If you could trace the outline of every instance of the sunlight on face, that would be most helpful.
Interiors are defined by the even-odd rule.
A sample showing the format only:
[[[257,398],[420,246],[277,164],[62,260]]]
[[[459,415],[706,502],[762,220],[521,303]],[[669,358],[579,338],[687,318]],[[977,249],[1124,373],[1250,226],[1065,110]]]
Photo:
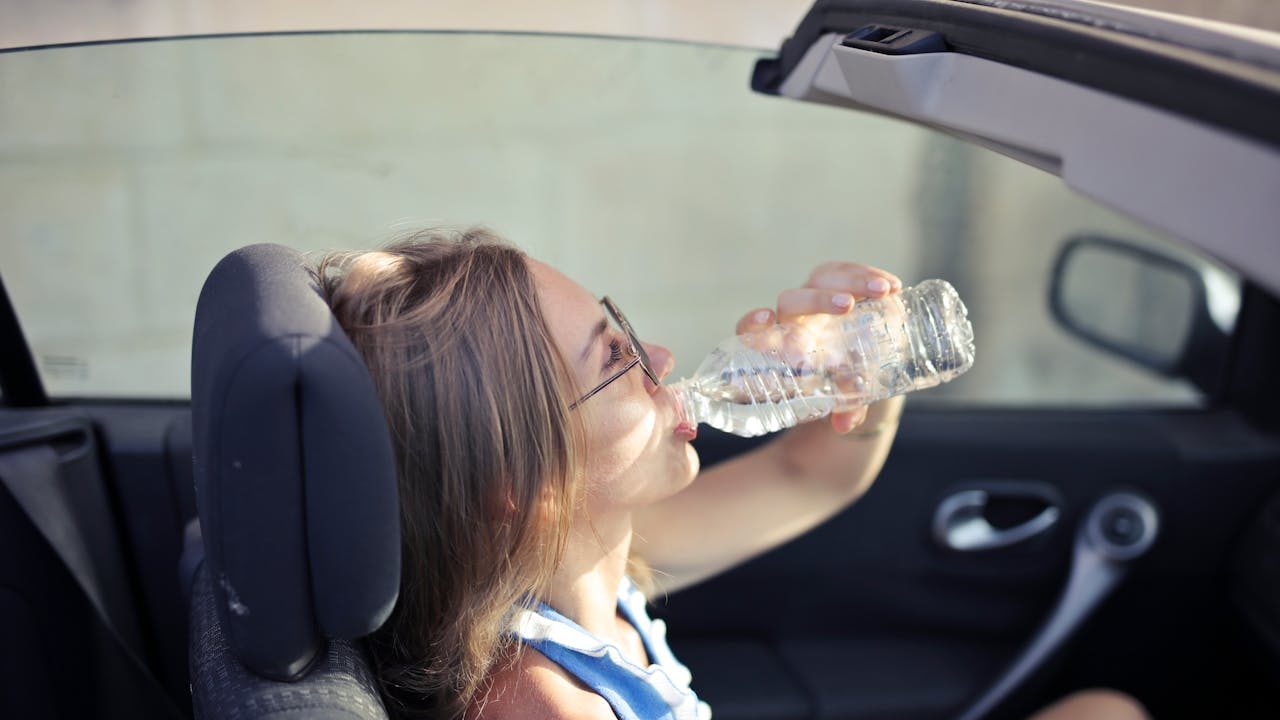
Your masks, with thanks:
[[[653,385],[637,365],[574,410],[585,414],[587,486],[584,493],[587,510],[594,514],[640,507],[666,497],[686,486],[697,473],[697,455],[688,443],[674,435],[675,427],[680,420],[673,396],[664,388]],[[583,287],[546,264],[530,259],[530,266],[551,334],[569,362],[582,392],[589,390],[610,376],[611,343],[626,342],[610,328],[601,333],[597,330],[606,313],[597,299]],[[655,363],[661,362],[659,373],[668,371],[672,363],[669,352],[660,346],[646,344]]]

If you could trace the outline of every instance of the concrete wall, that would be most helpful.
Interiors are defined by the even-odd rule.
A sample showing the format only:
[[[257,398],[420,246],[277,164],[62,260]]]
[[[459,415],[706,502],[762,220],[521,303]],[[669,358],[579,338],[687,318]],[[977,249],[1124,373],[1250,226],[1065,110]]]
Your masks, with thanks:
[[[970,377],[934,394],[998,402],[1103,402],[1194,397],[1188,391],[1102,357],[1061,335],[1044,312],[1045,283],[1056,246],[1074,232],[1103,232],[1158,243],[1150,234],[1068,192],[1055,177],[898,121],[753,95],[744,89],[756,52],[651,42],[502,36],[389,34],[246,38],[98,46],[0,57],[0,265],[54,393],[185,396],[192,312],[203,277],[223,253],[248,243],[278,242],[309,250],[374,246],[410,229],[437,224],[487,224],[600,293],[612,294],[644,334],[672,346],[682,375],[751,307],[772,304],[778,291],[803,281],[812,266],[827,259],[856,259],[893,270],[910,282],[937,275],[954,281],[971,304],[979,334],[980,362]]]
[[[380,0],[371,3],[354,0],[217,0],[0,0],[0,48],[115,38],[290,30],[353,29],[472,29],[583,33],[676,39],[772,48],[791,33],[813,0],[537,0]],[[1118,4],[1184,14],[1280,32],[1280,4],[1270,0],[1125,0]]]

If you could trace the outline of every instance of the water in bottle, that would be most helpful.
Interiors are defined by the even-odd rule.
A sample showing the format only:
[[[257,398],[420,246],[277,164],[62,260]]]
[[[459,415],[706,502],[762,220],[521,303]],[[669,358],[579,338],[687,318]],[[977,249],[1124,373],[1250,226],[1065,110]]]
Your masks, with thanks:
[[[688,423],[701,423],[745,437],[761,435],[897,395],[950,381],[970,368],[974,359],[973,331],[964,305],[952,285],[942,280],[927,280],[898,294],[858,302],[847,315],[809,315],[795,321],[728,339],[711,351],[693,376],[671,385]]]

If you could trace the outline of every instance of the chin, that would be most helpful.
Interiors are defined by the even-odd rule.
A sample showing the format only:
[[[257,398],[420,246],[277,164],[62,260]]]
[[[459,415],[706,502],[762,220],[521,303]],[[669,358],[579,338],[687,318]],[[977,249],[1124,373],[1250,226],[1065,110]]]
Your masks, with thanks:
[[[686,443],[684,449],[684,462],[679,475],[682,479],[681,489],[688,486],[696,477],[700,470],[700,459],[696,449],[691,444]]]

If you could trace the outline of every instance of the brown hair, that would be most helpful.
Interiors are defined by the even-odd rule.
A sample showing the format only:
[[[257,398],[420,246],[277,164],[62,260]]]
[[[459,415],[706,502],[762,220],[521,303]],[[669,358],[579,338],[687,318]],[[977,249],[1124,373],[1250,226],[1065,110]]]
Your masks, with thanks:
[[[402,717],[455,718],[475,699],[483,681],[513,642],[504,631],[516,609],[543,595],[562,554],[574,502],[581,435],[565,400],[573,394],[573,378],[546,325],[525,255],[485,229],[424,231],[377,252],[332,254],[321,259],[315,272],[332,310],[367,363],[387,416],[397,462],[402,540],[401,592],[394,612],[368,642],[388,709]]]

